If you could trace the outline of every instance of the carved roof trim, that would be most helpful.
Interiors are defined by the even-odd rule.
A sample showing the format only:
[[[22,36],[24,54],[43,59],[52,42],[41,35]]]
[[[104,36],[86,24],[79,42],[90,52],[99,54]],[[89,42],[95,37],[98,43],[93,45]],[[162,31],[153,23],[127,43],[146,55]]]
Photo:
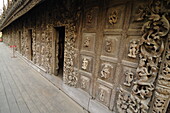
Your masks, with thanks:
[[[18,0],[9,10],[5,16],[5,17],[0,24],[0,30],[2,30],[16,20],[29,11],[38,4],[43,1],[45,0],[23,0],[25,1],[21,0]]]

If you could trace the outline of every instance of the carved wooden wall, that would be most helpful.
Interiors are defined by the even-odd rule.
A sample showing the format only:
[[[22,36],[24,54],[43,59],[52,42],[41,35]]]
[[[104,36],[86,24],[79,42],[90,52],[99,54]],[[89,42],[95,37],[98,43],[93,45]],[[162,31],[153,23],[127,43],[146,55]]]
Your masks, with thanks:
[[[127,112],[131,112],[133,113],[138,112],[145,113],[149,112],[156,113],[165,113],[169,102],[169,90],[167,86],[166,80],[168,80],[164,78],[167,78],[166,74],[165,74],[161,72],[166,68],[168,60],[166,56],[169,47],[167,44],[168,42],[169,22],[167,19],[168,14],[164,8],[170,3],[166,1],[153,0],[148,1],[146,7],[146,3],[147,2],[136,5],[138,9],[132,20],[135,22],[139,22],[143,21],[144,22],[141,29],[142,31],[142,35],[139,42],[138,42],[137,46],[136,46],[136,42],[131,42],[129,52],[132,54],[127,56],[134,58],[132,52],[134,47],[138,47],[139,63],[137,68],[135,71],[135,75],[127,75],[126,73],[125,83],[119,87],[119,91],[120,91],[117,98],[117,111],[121,113]],[[163,67],[161,67],[161,62],[165,62],[166,63],[162,63]],[[132,24],[131,23],[130,27],[134,25]],[[168,73],[167,69],[165,73]],[[167,45],[167,50],[166,48],[165,50],[166,46]],[[157,78],[158,76],[158,80],[156,80]],[[130,88],[125,88],[128,87]]]
[[[58,65],[58,60],[54,58],[60,53],[55,50],[58,46],[54,47],[54,28],[64,26],[65,28],[65,39],[64,62],[64,71],[63,82],[69,85],[80,89],[87,94],[89,94],[95,101],[111,110],[120,113],[148,113],[165,113],[168,106],[170,96],[169,73],[169,36],[169,20],[170,16],[169,12],[169,4],[168,0],[148,0],[139,1],[137,0],[121,0],[96,0],[74,1],[67,3],[67,0],[60,1],[51,0],[44,3],[26,14],[15,23],[4,30],[4,42],[11,45],[14,41],[17,46],[19,44],[19,40],[17,32],[21,31],[21,54],[29,59],[30,57],[30,40],[28,31],[32,29],[32,50],[33,52],[32,61],[50,74],[54,74],[54,62]],[[83,6],[79,4],[85,4]],[[16,26],[21,23],[21,25]]]

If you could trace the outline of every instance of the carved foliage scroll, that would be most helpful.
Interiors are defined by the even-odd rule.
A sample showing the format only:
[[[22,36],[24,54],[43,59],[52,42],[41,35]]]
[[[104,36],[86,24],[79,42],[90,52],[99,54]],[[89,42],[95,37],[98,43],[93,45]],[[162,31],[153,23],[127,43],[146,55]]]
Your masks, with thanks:
[[[155,93],[154,97],[154,101],[153,101],[154,103],[152,112],[155,113],[165,113],[166,111],[166,109],[170,100],[170,40],[168,40],[168,44],[166,50],[164,60],[165,60],[163,64],[162,63],[163,67],[163,68],[159,76],[157,81]]]
[[[120,88],[120,92],[118,96],[117,107],[118,112],[121,113],[127,112],[134,113],[147,113],[149,109],[149,104],[150,102],[155,88],[154,83],[155,81],[160,68],[161,57],[163,56],[164,46],[164,38],[165,40],[169,31],[169,23],[167,19],[166,18],[166,13],[162,12],[161,11],[161,1],[157,0],[151,0],[148,5],[149,9],[148,11],[142,11],[139,13],[144,13],[149,11],[148,15],[145,17],[140,15],[138,19],[135,21],[142,21],[140,20],[145,19],[147,20],[145,24],[144,24],[142,28],[143,34],[141,39],[139,43],[139,64],[137,68],[136,73],[137,79],[133,81],[133,85],[130,92],[122,88]],[[162,102],[163,105],[166,99],[160,99],[162,98],[154,100],[156,101],[155,106],[154,104],[155,109],[156,110],[152,112],[159,113],[163,113],[163,111],[160,111],[163,108],[159,106]],[[137,57],[133,53],[133,49],[135,50],[133,46],[128,56],[132,56],[133,58]],[[160,112],[156,111],[159,109],[156,107],[159,107]],[[163,90],[159,90],[161,91],[165,92]],[[131,43],[134,44],[136,43]]]

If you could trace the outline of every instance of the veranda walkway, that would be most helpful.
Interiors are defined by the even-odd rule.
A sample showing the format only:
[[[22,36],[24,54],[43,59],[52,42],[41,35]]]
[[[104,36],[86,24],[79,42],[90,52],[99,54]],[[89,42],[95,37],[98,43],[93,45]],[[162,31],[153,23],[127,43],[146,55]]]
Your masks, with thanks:
[[[10,48],[8,48],[5,44],[1,43],[0,44],[0,113],[85,113],[85,111],[76,103],[67,96],[64,93],[54,86],[44,78],[36,71],[29,66],[22,60],[18,58],[11,58],[12,54]]]

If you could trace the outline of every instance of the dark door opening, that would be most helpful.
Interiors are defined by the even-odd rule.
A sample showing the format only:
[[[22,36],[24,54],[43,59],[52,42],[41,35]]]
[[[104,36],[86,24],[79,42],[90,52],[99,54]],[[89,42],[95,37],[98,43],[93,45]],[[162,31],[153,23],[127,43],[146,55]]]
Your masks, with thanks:
[[[170,102],[169,105],[168,105],[166,113],[170,113]]]
[[[57,27],[55,28],[56,32],[56,44],[55,42],[56,46],[55,44],[56,52],[56,64],[58,60],[58,64],[55,65],[57,65],[56,68],[56,73],[57,75],[62,77],[63,76],[63,72],[64,60],[64,48],[65,34],[65,27],[64,26],[60,27]]]
[[[19,31],[19,51],[21,54],[21,31]]]
[[[32,29],[29,29],[28,32],[30,43],[30,59],[32,62],[33,58],[33,50],[32,46],[33,44],[32,33]]]

